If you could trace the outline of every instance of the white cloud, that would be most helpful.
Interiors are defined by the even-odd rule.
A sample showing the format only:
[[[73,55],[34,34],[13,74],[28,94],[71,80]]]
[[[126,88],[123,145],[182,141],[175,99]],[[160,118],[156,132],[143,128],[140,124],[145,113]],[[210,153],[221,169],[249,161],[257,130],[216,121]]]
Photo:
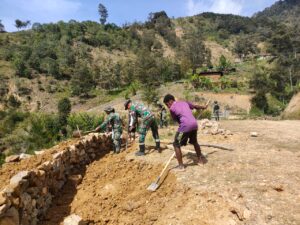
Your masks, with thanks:
[[[187,0],[187,12],[189,16],[193,15],[198,14],[202,12],[211,12],[229,14],[241,14],[243,9],[244,1],[246,0]]]

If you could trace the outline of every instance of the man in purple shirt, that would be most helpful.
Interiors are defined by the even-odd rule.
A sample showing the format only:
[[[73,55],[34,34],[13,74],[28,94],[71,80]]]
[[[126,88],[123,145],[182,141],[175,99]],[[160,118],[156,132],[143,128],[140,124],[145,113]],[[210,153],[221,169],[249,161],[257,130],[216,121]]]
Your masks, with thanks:
[[[193,115],[192,112],[193,109],[199,110],[208,108],[204,106],[195,105],[189,102],[183,101],[176,101],[174,95],[167,94],[164,98],[164,102],[170,110],[171,115],[173,119],[179,123],[179,127],[176,133],[173,145],[175,150],[177,160],[179,164],[178,169],[184,170],[184,166],[182,158],[181,146],[186,145],[188,141],[193,145],[197,155],[199,164],[204,164],[206,161],[205,157],[202,155],[200,146],[197,140],[197,134],[198,126],[197,121]]]

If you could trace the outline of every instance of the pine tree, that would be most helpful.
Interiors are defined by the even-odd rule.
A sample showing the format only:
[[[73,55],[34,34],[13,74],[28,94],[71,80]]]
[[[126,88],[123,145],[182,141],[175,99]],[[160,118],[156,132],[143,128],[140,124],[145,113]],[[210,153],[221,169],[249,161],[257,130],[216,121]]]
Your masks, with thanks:
[[[100,3],[98,7],[98,11],[100,16],[100,22],[103,26],[106,22],[108,17],[108,12],[106,8],[103,4]]]

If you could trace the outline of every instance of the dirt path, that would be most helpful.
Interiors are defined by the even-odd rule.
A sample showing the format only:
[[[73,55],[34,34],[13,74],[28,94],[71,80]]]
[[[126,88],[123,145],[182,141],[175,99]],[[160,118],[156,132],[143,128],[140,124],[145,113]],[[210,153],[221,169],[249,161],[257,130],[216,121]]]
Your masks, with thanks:
[[[146,187],[153,181],[159,173],[163,162],[172,154],[172,150],[166,149],[160,154],[152,150],[145,157],[135,158],[133,149],[118,155],[109,155],[87,166],[82,183],[76,188],[72,186],[66,186],[60,197],[56,200],[53,208],[49,211],[48,220],[41,223],[48,225],[60,224],[64,217],[72,213],[76,213],[91,224],[181,224],[240,225],[262,225],[266,224],[277,225],[300,225],[300,166],[299,162],[300,156],[300,121],[222,121],[221,126],[232,131],[234,136],[211,135],[200,132],[199,139],[203,143],[213,143],[233,147],[235,151],[231,152],[203,147],[203,153],[207,155],[208,163],[202,166],[195,165],[195,154],[184,152],[184,161],[187,167],[185,172],[178,172],[172,169],[160,189],[153,193],[147,191]],[[175,128],[160,130],[161,138],[171,140]],[[249,134],[252,130],[258,132],[258,138],[252,138]],[[176,165],[176,160],[172,160],[171,168]],[[190,149],[189,145],[186,149]]]

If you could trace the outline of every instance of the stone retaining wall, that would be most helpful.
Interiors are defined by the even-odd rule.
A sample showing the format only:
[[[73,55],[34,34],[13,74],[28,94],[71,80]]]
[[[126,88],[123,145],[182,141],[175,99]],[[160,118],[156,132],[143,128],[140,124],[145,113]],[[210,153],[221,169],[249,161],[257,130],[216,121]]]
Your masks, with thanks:
[[[84,137],[75,144],[64,149],[53,155],[51,160],[43,163],[34,170],[26,171],[16,171],[16,175],[10,179],[10,184],[3,189],[0,193],[0,225],[34,225],[38,223],[39,219],[44,217],[51,204],[54,197],[62,188],[74,170],[81,168],[83,168],[94,160],[100,155],[106,153],[111,147],[111,138],[103,134],[91,134]]]

